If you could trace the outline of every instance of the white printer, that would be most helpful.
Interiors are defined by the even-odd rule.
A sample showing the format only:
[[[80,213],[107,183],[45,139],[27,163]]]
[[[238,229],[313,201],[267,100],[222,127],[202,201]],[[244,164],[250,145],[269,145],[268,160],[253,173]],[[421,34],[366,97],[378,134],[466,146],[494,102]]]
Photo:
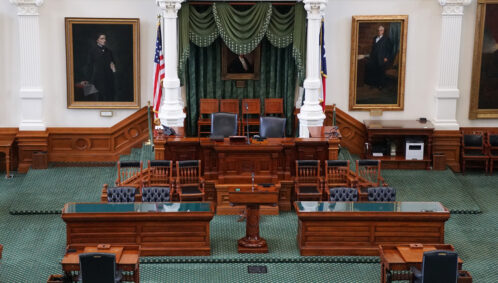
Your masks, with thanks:
[[[410,137],[406,138],[406,145],[405,156],[406,160],[423,160],[424,158],[424,142],[422,138],[419,138]]]

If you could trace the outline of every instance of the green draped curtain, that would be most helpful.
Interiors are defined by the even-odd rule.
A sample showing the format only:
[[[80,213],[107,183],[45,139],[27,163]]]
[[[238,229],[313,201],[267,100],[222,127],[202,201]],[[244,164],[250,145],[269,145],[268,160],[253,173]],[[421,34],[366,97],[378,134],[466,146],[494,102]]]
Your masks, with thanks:
[[[202,98],[216,98],[220,99],[235,98],[241,99],[246,98],[260,98],[262,107],[264,104],[264,98],[283,98],[284,102],[284,110],[287,120],[287,135],[290,135],[292,131],[294,100],[297,70],[293,55],[292,45],[282,48],[274,47],[268,40],[264,39],[261,42],[261,67],[260,80],[248,80],[245,88],[239,88],[235,87],[235,81],[227,80],[221,80],[221,53],[222,43],[220,38],[207,47],[199,47],[191,42],[189,55],[187,62],[186,91],[186,101],[188,109],[187,122],[187,134],[195,137],[197,128],[196,124],[199,117],[199,100]]]

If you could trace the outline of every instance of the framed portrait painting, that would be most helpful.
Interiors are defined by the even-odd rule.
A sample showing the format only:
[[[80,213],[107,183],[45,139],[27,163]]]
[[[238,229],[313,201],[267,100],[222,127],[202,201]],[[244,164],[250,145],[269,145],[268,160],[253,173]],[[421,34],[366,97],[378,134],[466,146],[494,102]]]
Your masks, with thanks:
[[[498,118],[498,0],[479,0],[477,8],[477,15],[474,45],[474,51],[471,94],[469,114],[469,119],[481,119]]]
[[[222,48],[221,61],[222,66],[221,71],[222,80],[259,80],[260,76],[260,65],[261,49],[261,45],[259,45],[251,52],[247,54],[239,55],[234,53],[224,44],[222,44]]]
[[[404,110],[404,99],[406,47],[408,16],[404,15],[396,15],[394,16],[353,16],[352,23],[351,57],[350,70],[350,83],[349,110]]]
[[[140,87],[139,82],[139,19],[97,18],[65,18],[66,44],[67,100],[68,108],[139,108]]]

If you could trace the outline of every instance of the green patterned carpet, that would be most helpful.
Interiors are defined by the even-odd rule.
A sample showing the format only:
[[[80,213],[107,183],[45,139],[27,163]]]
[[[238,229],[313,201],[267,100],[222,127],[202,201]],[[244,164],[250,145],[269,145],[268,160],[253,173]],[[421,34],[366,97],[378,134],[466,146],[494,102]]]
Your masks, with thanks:
[[[211,235],[212,257],[149,257],[141,259],[141,282],[379,282],[380,266],[378,257],[300,257],[296,246],[297,218],[294,213],[283,213],[278,216],[262,216],[261,233],[269,242],[270,254],[242,255],[237,253],[236,240],[244,234],[244,223],[236,222],[237,216],[216,216],[211,223]],[[0,243],[4,245],[3,257],[0,261],[0,282],[45,282],[50,274],[61,274],[60,261],[64,253],[65,239],[65,226],[59,215],[46,213],[58,213],[66,201],[98,201],[102,183],[114,181],[116,168],[110,167],[55,167],[44,170],[31,170],[27,175],[17,174],[11,179],[0,178]],[[453,244],[464,261],[464,268],[472,274],[475,282],[498,282],[498,255],[496,251],[498,241],[498,176],[485,176],[481,173],[472,173],[465,176],[456,175],[449,171],[406,171],[388,170],[384,175],[391,186],[398,188],[398,200],[439,200],[455,212],[483,212],[479,214],[465,214],[453,213],[446,225],[445,242]],[[150,149],[134,151],[123,159],[144,159],[152,157]],[[267,274],[249,274],[246,267],[250,265],[265,265],[269,269]],[[17,212],[30,215],[13,215]]]

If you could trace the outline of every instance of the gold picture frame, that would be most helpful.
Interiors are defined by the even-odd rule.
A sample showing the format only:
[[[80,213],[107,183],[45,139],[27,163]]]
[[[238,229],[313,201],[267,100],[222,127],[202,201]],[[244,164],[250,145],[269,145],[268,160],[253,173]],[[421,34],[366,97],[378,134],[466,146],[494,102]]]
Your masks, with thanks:
[[[406,58],[408,15],[386,15],[384,16],[352,16],[352,28],[350,74],[349,110],[367,110],[400,111],[404,109],[404,98]]]
[[[139,108],[140,91],[139,58],[139,18],[65,18],[66,46],[67,102],[67,108],[88,108],[92,109],[113,108]]]
[[[237,55],[231,51],[229,49],[225,44],[222,44],[221,65],[222,63],[221,74],[222,80],[259,80],[260,78],[261,45],[259,45],[251,52],[247,54],[243,55],[242,61],[243,59],[245,66],[242,65],[239,60]],[[243,71],[244,67],[249,69],[247,71]]]
[[[474,49],[472,73],[471,94],[470,100],[469,115],[469,120],[480,119],[494,119],[498,118],[498,41],[498,21],[496,20],[498,16],[498,0],[478,0],[474,42]]]

